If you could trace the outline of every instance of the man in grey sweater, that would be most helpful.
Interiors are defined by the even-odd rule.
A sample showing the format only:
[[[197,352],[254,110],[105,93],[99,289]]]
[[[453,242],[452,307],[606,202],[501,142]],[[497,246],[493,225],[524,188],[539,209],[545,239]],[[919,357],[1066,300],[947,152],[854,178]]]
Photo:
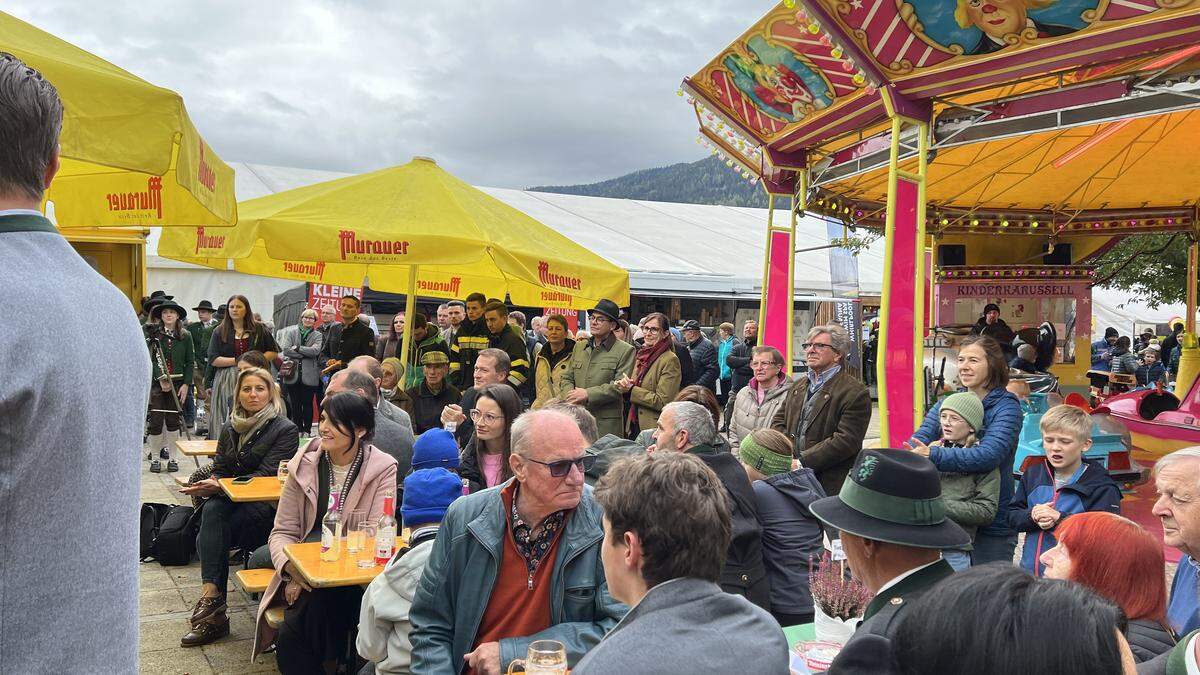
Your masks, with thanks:
[[[698,457],[691,454],[661,451],[618,459],[599,481],[593,495],[604,511],[601,556],[608,588],[614,598],[630,606],[630,610],[574,668],[575,675],[664,672],[704,672],[787,673],[789,661],[787,639],[771,615],[742,596],[724,593],[718,583],[732,531],[729,503],[721,478]]]
[[[59,137],[64,109],[53,85],[15,57],[0,52],[0,258],[0,316],[27,316],[31,301],[54,318],[52,327],[44,321],[0,322],[0,536],[0,670],[15,673],[130,673],[138,670],[138,569],[140,457],[150,383],[150,362],[131,301],[88,265],[37,209],[59,166]],[[83,377],[70,364],[88,364]]]

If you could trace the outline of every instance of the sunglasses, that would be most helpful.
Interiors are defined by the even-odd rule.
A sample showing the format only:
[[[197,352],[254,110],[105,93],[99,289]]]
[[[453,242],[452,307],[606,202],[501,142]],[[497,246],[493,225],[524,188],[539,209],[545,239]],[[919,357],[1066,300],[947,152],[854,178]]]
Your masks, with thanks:
[[[551,476],[558,478],[564,477],[568,475],[572,466],[578,467],[581,472],[585,473],[592,468],[597,458],[597,455],[589,453],[573,460],[562,460],[551,462],[545,462],[530,458],[524,458],[530,461],[548,467]]]

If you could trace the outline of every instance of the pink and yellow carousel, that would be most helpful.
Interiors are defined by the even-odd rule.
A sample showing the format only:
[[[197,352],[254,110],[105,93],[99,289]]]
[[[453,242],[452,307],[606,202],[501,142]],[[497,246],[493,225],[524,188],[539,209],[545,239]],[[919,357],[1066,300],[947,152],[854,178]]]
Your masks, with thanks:
[[[926,413],[926,346],[953,346],[953,332],[938,327],[972,325],[991,302],[1014,331],[1049,323],[1054,340],[1052,372],[1065,387],[1086,387],[1093,327],[1090,304],[1096,259],[1125,237],[1175,232],[1191,241],[1186,333],[1195,336],[1200,153],[1200,62],[1200,0],[805,0],[778,4],[699,71],[684,80],[681,92],[694,107],[704,143],[770,196],[760,338],[786,352],[791,343],[793,239],[800,215],[816,215],[883,234],[886,250],[877,368],[882,443],[899,448]],[[1113,416],[1130,419],[1138,446],[1156,453],[1200,442],[1200,393],[1194,384],[1199,368],[1194,336],[1182,362],[1177,397],[1153,391],[1155,405],[1113,397],[1106,402]]]

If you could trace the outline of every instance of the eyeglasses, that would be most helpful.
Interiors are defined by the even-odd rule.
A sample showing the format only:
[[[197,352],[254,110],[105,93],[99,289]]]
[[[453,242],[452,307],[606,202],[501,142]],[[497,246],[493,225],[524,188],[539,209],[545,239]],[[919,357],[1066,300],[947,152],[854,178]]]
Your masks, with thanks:
[[[660,328],[647,326],[642,328],[643,333],[652,333],[657,334],[662,332]]]
[[[592,468],[597,458],[597,455],[589,453],[573,460],[560,460],[552,462],[545,462],[530,458],[524,458],[530,461],[548,467],[551,476],[558,478],[564,477],[568,475],[572,466],[579,468],[581,472],[585,473]]]
[[[486,412],[488,413],[483,412],[478,409],[472,409],[470,412],[471,419],[476,423],[483,421],[490,425],[501,422],[505,419],[503,415],[498,415],[494,413]]]
[[[807,351],[810,349],[816,349],[820,350],[831,349],[834,347],[830,344],[822,343],[803,343],[801,346],[803,351]]]
[[[594,314],[589,316],[591,323],[601,324],[610,323],[614,323],[611,318],[603,315]]]

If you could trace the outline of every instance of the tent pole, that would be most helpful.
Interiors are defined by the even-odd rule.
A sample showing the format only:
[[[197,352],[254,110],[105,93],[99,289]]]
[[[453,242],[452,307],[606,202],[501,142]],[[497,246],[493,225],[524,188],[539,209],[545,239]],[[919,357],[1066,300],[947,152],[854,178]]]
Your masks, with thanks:
[[[1197,291],[1198,276],[1200,264],[1200,241],[1194,239],[1189,246],[1188,253],[1186,290],[1186,299],[1185,330],[1190,334],[1195,335],[1196,331]]]
[[[405,316],[405,325],[402,338],[403,349],[399,350],[403,353],[398,355],[404,368],[404,374],[397,386],[407,390],[406,384],[409,380],[408,371],[410,367],[409,360],[409,353],[416,353],[411,344],[413,319],[415,315],[415,295],[416,295],[419,266],[412,264],[409,268],[409,276],[406,291]]]

